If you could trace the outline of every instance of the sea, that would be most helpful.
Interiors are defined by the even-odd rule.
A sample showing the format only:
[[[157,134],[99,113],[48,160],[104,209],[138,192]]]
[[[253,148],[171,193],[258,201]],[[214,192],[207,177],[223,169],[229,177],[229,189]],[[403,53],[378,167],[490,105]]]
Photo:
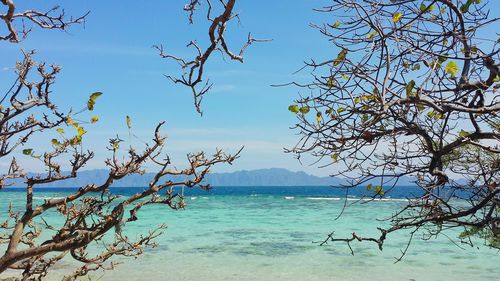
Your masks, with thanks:
[[[139,257],[116,258],[117,265],[114,270],[100,271],[90,274],[91,280],[114,281],[140,281],[144,280],[197,281],[243,280],[268,281],[276,280],[297,281],[439,281],[458,280],[487,281],[500,280],[500,252],[484,245],[483,241],[476,239],[473,246],[456,242],[461,229],[450,229],[436,237],[427,235],[424,231],[416,233],[402,261],[396,262],[407,245],[409,238],[408,231],[389,234],[381,252],[373,242],[351,242],[353,256],[347,244],[339,242],[319,245],[332,231],[336,237],[350,237],[350,233],[355,232],[362,236],[379,235],[377,227],[387,227],[390,223],[383,219],[388,218],[407,203],[407,199],[419,192],[415,187],[403,187],[392,191],[389,197],[382,200],[364,200],[362,189],[349,192],[338,188],[302,186],[286,187],[250,187],[216,187],[210,192],[194,189],[185,189],[187,207],[182,210],[172,210],[165,206],[145,207],[139,214],[139,220],[125,225],[124,234],[133,239],[162,223],[168,226],[156,240],[159,246],[147,250]],[[0,191],[0,218],[4,218],[10,202],[23,207],[25,195],[22,188],[7,188]],[[35,191],[35,203],[42,203],[45,199],[63,196],[71,192],[71,188],[42,188]],[[78,263],[70,259],[63,259],[44,280],[59,280]],[[129,195],[141,190],[136,187],[112,188],[114,194]],[[7,272],[0,275],[0,279],[9,277],[13,272]],[[58,219],[47,217],[48,221]]]

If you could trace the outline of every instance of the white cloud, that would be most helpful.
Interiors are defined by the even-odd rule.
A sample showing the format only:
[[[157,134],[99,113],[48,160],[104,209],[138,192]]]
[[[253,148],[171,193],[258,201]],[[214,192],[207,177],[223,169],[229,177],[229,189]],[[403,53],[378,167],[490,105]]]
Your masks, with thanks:
[[[234,85],[230,84],[215,84],[211,90],[212,93],[228,92],[232,92],[236,90],[238,88]]]

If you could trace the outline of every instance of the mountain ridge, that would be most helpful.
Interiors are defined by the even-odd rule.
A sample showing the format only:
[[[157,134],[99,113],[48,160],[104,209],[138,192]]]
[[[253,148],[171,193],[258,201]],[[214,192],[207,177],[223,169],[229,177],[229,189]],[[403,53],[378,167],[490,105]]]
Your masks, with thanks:
[[[308,174],[303,171],[292,171],[282,168],[263,168],[265,169],[247,170],[240,170],[232,172],[213,173],[206,175],[204,182],[216,186],[324,186],[339,185],[346,182],[344,179],[335,177],[324,177]],[[77,178],[51,183],[39,185],[41,187],[78,187],[93,183],[98,184],[104,182],[108,174],[108,170],[102,169],[87,170],[80,171]],[[146,173],[143,175],[136,174],[127,176],[115,182],[112,186],[117,187],[134,187],[147,186],[155,173]],[[409,177],[404,177],[398,185],[414,185]],[[18,180],[13,182],[12,186],[24,186],[22,181]],[[29,173],[30,177],[38,175],[33,173]],[[169,179],[175,179],[175,177],[170,177]]]

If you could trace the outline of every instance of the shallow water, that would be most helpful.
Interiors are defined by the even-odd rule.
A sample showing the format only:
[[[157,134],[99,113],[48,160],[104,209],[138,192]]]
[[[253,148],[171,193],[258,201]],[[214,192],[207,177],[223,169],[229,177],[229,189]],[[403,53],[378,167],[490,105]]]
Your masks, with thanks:
[[[321,247],[311,241],[323,240],[333,229],[338,236],[348,236],[350,232],[355,231],[365,236],[378,234],[376,228],[384,224],[373,219],[387,217],[404,204],[404,200],[398,199],[358,204],[348,207],[340,219],[335,220],[345,202],[329,190],[320,191],[313,189],[308,192],[297,188],[250,188],[246,190],[221,188],[217,193],[193,193],[187,198],[188,206],[186,210],[174,211],[158,207],[146,209],[140,214],[140,220],[127,226],[126,234],[131,238],[160,223],[167,223],[168,229],[157,240],[161,246],[149,250],[137,259],[119,259],[123,262],[116,270],[105,273],[100,280],[108,281],[121,280],[191,280],[209,281],[216,280],[299,280],[303,281],[350,280],[437,280],[500,280],[499,252],[485,247],[473,248],[462,245],[462,250],[445,237],[423,241],[416,237],[403,261],[394,264],[395,258],[406,245],[409,237],[404,233],[389,235],[382,253],[373,243],[352,243],[355,255],[351,255],[348,247],[344,244],[332,244]],[[24,194],[20,192],[4,192],[0,193],[0,205],[5,207],[8,200],[22,202]],[[54,189],[36,193],[38,200],[55,195]],[[51,276],[55,281],[68,265],[63,263],[60,271]],[[453,239],[459,234],[455,230],[447,233]]]

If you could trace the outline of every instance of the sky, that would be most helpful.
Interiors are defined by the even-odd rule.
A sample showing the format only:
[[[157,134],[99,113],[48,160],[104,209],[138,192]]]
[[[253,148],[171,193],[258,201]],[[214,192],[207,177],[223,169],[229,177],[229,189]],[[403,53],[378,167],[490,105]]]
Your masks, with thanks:
[[[167,121],[162,133],[168,136],[166,150],[178,167],[183,167],[186,153],[200,151],[213,152],[217,147],[232,153],[245,146],[241,156],[232,166],[218,166],[212,171],[223,172],[278,167],[323,176],[332,173],[327,169],[318,169],[310,158],[302,163],[283,151],[285,147],[290,148],[299,140],[296,131],[290,129],[296,119],[286,108],[302,93],[295,87],[272,87],[271,85],[308,79],[308,71],[293,73],[303,65],[303,61],[312,58],[321,59],[333,57],[338,51],[308,24],[336,21],[312,10],[327,3],[322,1],[238,1],[234,10],[239,13],[241,21],[230,24],[226,36],[231,48],[236,51],[245,43],[249,31],[253,37],[273,40],[267,43],[257,43],[248,48],[245,54],[245,63],[233,62],[215,53],[206,67],[205,74],[214,84],[214,89],[203,99],[203,117],[196,113],[189,89],[172,83],[164,75],[176,75],[182,72],[175,62],[161,59],[152,45],[162,44],[167,52],[187,58],[193,57],[192,51],[184,46],[192,40],[196,40],[204,47],[207,42],[207,22],[203,13],[196,14],[193,25],[188,24],[187,15],[182,8],[187,1],[165,1],[121,1],[30,1],[18,4],[18,9],[33,8],[43,10],[60,4],[68,15],[78,16],[90,11],[84,26],[72,26],[67,32],[34,29],[27,39],[18,44],[3,43],[0,55],[0,82],[5,92],[12,82],[12,67],[21,57],[20,49],[37,51],[36,60],[60,65],[63,69],[53,88],[52,99],[63,109],[79,109],[84,107],[89,95],[97,90],[105,93],[98,100],[94,113],[101,119],[97,124],[86,127],[84,146],[95,151],[95,157],[85,169],[104,168],[103,160],[111,155],[105,148],[109,139],[118,135],[136,145],[151,139],[154,127],[161,121]],[[39,134],[27,145],[39,149],[48,148],[52,136]],[[137,137],[130,137],[125,121],[126,114],[132,118],[131,133]],[[27,160],[25,164],[28,170],[40,168]]]

